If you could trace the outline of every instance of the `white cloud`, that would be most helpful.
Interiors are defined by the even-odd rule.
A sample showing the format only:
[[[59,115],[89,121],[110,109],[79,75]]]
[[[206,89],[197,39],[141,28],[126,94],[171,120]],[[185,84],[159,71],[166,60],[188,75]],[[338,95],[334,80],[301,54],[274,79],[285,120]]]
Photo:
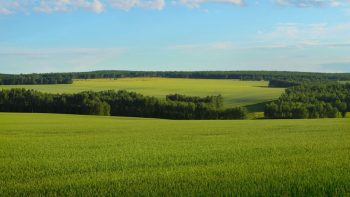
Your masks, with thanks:
[[[102,12],[104,8],[103,4],[98,0],[89,1],[85,0],[50,0],[46,1],[40,1],[40,3],[36,6],[34,8],[35,11],[48,13],[59,12],[65,12],[80,8],[92,11],[98,13]]]
[[[345,42],[350,41],[349,37],[350,33],[350,23],[344,23],[332,25],[327,24],[323,23],[319,24],[303,24],[285,23],[277,24],[272,30],[268,31],[259,31],[257,34],[257,38],[262,41],[281,41],[285,42],[308,41],[319,41],[321,40],[325,42]]]
[[[28,13],[33,12],[42,12],[46,13],[61,12],[67,12],[72,11],[76,9],[83,9],[98,13],[102,12],[104,9],[104,5],[101,0],[10,0],[12,1],[6,0],[0,0],[0,14],[13,14],[19,12],[23,12]]]
[[[161,10],[164,8],[165,4],[165,0],[109,0],[110,5],[115,8],[125,10],[129,10],[136,7],[148,9],[152,9]]]
[[[280,49],[304,49],[309,48],[307,49],[314,48],[321,48],[326,49],[326,48],[330,49],[339,48],[350,48],[350,42],[345,42],[323,43],[323,42],[308,40],[310,41],[295,42],[297,43],[291,44],[282,44],[284,43],[278,44],[266,44],[256,45],[244,47],[240,48],[243,49],[264,49],[271,50],[275,49],[279,50]]]
[[[107,8],[117,9],[126,11],[135,8],[158,10],[163,10],[166,4],[166,0],[0,0],[0,14],[13,14],[19,12],[23,12],[27,13],[36,12],[50,13],[59,12],[69,12],[78,9],[83,9],[97,13],[101,13]],[[303,8],[308,7],[323,7],[327,6],[334,7],[350,7],[350,0],[272,0],[272,2],[281,6],[291,6]],[[240,6],[245,4],[246,0],[168,0],[174,5],[183,5],[192,8],[198,8],[205,4],[224,4]],[[257,0],[255,4],[260,3]]]
[[[100,1],[96,0],[95,0],[91,3],[90,8],[90,10],[95,11],[93,12],[99,13],[103,11],[104,10],[104,6]]]
[[[313,7],[321,7],[326,6],[337,7],[345,5],[349,3],[349,1],[347,0],[275,0],[275,3],[282,6],[293,6],[302,8]]]
[[[13,13],[9,10],[5,8],[0,8],[0,14],[5,14],[6,15],[11,14]]]
[[[176,45],[168,47],[169,49],[182,50],[226,50],[233,49],[234,47],[234,45],[230,42],[212,42],[214,43],[198,44],[192,44]]]
[[[220,42],[205,43],[174,45],[167,48],[169,49],[187,51],[224,50],[231,51],[256,49],[259,50],[299,49],[314,48],[326,48],[330,49],[339,48],[350,48],[350,23],[345,23],[333,25],[325,24],[309,24],[287,23],[282,23],[276,25],[272,30],[266,31],[258,31],[256,37],[250,42],[233,42],[230,41]]]
[[[96,13],[100,13],[104,11],[106,7],[124,10],[129,10],[137,7],[145,9],[149,9],[162,10],[165,5],[165,0],[11,0],[13,1],[5,0],[0,0],[0,14],[12,14],[18,12],[23,12],[27,13],[34,12],[50,13],[59,12],[68,12],[73,11],[78,9],[82,9]]]
[[[10,0],[0,0],[0,14],[4,14],[9,15],[7,14],[12,14],[19,10],[22,10],[22,7],[28,3],[26,0],[22,2],[21,2],[18,0],[8,1]]]
[[[71,70],[76,71],[83,70],[87,70],[97,65],[102,66],[108,62],[118,60],[125,51],[126,53],[126,49],[120,48],[40,48],[36,49],[30,48],[0,48],[0,64],[3,70],[8,70],[12,72],[22,71],[29,72],[50,72],[66,70],[68,71]]]
[[[32,57],[36,56],[40,57],[52,55],[64,55],[68,54],[77,55],[86,55],[88,56],[94,54],[118,54],[124,51],[124,49],[120,48],[40,48],[36,49],[30,48],[0,48],[0,55],[13,55],[18,56],[16,55],[32,56]]]
[[[244,4],[244,0],[174,0],[173,3],[175,4],[179,4],[187,6],[191,8],[197,8],[201,6],[202,4],[209,3],[216,3],[225,4],[238,5],[242,5]]]
[[[134,8],[138,8],[156,10],[163,10],[166,4],[166,0],[0,0],[0,14],[11,14],[19,12],[23,12],[27,13],[34,12],[50,13],[59,12],[68,12],[73,11],[77,9],[82,9],[98,13],[104,12],[105,8],[110,8],[122,10],[126,11]],[[244,5],[244,0],[169,0],[175,4],[184,5],[192,8],[199,7],[203,4],[209,3],[239,5]]]

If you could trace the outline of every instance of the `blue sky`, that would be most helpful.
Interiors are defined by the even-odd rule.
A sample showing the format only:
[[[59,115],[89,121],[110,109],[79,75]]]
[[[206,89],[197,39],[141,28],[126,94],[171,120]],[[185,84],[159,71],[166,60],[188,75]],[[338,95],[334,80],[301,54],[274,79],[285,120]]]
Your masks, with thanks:
[[[0,73],[17,73],[83,71],[112,69],[117,70],[281,70],[327,72],[350,72],[350,0],[205,0],[11,0],[0,0]]]

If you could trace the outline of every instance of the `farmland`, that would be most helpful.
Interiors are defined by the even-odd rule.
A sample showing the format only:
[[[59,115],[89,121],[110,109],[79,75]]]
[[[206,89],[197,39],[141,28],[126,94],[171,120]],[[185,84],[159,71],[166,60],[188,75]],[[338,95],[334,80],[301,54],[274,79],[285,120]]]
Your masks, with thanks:
[[[0,0],[0,197],[213,197],[350,197],[350,21],[350,0],[281,0],[261,1],[239,0]]]
[[[228,80],[200,79],[187,79],[165,78],[122,78],[117,80],[111,79],[100,79],[78,80],[74,80],[73,84],[41,85],[0,85],[0,89],[20,88],[33,89],[44,92],[55,93],[73,93],[90,90],[93,91],[109,90],[113,89],[133,91],[146,95],[164,98],[166,94],[178,93],[193,96],[204,96],[221,94],[223,96],[226,107],[242,106],[251,105],[273,100],[278,98],[284,90],[283,88],[268,88],[268,81],[250,81]]]
[[[175,196],[192,195],[218,196],[229,195],[247,196],[256,195],[269,196],[273,195],[298,196],[344,196],[350,193],[350,122],[346,119],[296,120],[254,120],[232,121],[179,121],[118,117],[41,114],[0,113],[0,196],[47,195],[68,195],[72,196],[101,195],[107,196],[116,195],[130,196],[145,195],[160,196],[171,195]]]

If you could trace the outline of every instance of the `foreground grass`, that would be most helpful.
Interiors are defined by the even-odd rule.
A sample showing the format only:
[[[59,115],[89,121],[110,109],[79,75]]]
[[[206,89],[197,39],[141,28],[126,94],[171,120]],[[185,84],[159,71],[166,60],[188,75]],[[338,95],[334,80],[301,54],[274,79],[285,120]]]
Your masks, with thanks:
[[[150,196],[201,196],[205,195],[216,196],[230,195],[245,196],[257,195],[262,196],[324,196],[339,196],[350,195],[350,122],[346,119],[304,120],[188,121],[175,121],[148,119],[42,114],[20,114],[0,113],[0,196],[55,195],[62,196]]]
[[[265,81],[249,81],[227,80],[195,79],[155,78],[123,78],[118,80],[110,79],[75,80],[73,84],[45,85],[18,85],[0,86],[0,89],[17,88],[23,88],[33,89],[45,92],[54,93],[74,93],[88,90],[97,91],[115,89],[123,89],[140,93],[146,95],[160,97],[164,98],[165,95],[174,93],[178,93],[195,96],[204,96],[222,94],[225,100],[225,104],[227,107],[251,105],[277,99],[285,89],[279,88],[267,88],[269,82]]]

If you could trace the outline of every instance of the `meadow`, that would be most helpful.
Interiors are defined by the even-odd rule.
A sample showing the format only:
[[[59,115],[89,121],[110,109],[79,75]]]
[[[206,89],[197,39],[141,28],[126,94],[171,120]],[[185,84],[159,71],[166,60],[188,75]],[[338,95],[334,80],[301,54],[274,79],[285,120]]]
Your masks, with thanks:
[[[229,80],[201,79],[189,79],[167,78],[121,78],[119,79],[100,79],[74,80],[73,84],[41,85],[0,85],[0,89],[20,88],[33,89],[44,92],[53,93],[73,93],[90,90],[93,91],[109,90],[113,89],[120,90],[125,90],[137,92],[145,95],[163,98],[168,94],[178,93],[193,96],[204,96],[221,94],[223,96],[226,107],[230,107],[251,105],[265,102],[277,99],[285,90],[282,88],[268,88],[268,81],[251,81]]]
[[[0,196],[41,196],[206,196],[350,196],[350,122],[346,119],[294,120],[253,120],[231,121],[179,121],[118,117],[109,117],[70,115],[41,114],[0,113]]]

